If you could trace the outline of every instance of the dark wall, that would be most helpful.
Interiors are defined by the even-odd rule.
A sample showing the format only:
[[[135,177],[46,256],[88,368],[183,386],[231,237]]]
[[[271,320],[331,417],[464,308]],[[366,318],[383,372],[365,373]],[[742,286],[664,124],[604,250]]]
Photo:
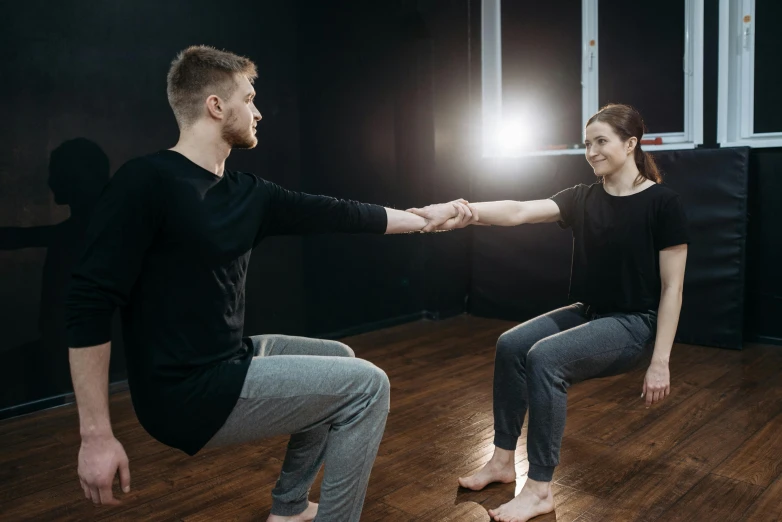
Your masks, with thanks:
[[[439,1],[422,3],[421,12],[431,33],[431,46],[426,56],[432,67],[431,89],[433,93],[434,167],[424,204],[471,197],[473,174],[478,165],[476,154],[480,141],[479,129],[474,123],[480,119],[480,84],[473,81],[476,68],[475,53],[480,51],[480,31],[476,31],[475,24],[480,21],[480,1]],[[470,252],[473,247],[473,228],[431,235],[425,238],[427,309],[442,317],[448,316],[465,311],[472,271]]]
[[[306,191],[366,201],[400,209],[463,197],[469,192],[470,89],[468,2],[417,2],[403,1],[357,2],[345,0],[337,2],[301,2],[299,35],[302,166],[302,187]],[[463,312],[469,274],[468,255],[470,231],[459,233],[401,237],[341,236],[312,237],[305,240],[305,288],[309,331],[315,333],[339,332],[357,325],[413,317],[425,310],[435,315]]]
[[[234,152],[227,167],[254,172],[287,188],[380,204],[401,209],[466,196],[469,191],[470,89],[469,2],[422,2],[405,0],[318,2],[209,2],[105,4],[86,11],[74,0],[53,4],[35,1],[18,6],[0,29],[2,61],[0,92],[9,105],[8,125],[0,130],[0,317],[0,376],[5,384],[0,399],[0,416],[20,413],[19,405],[71,392],[62,310],[65,285],[77,259],[93,199],[110,174],[132,157],[172,146],[179,135],[165,96],[165,74],[176,53],[188,45],[204,43],[245,55],[258,63],[257,104],[263,116],[256,150]],[[419,317],[425,309],[435,316],[463,311],[469,276],[470,231],[432,236],[330,236],[267,239],[253,255],[247,283],[246,333],[331,334]],[[120,330],[115,326],[111,378],[116,382],[125,378]]]
[[[165,98],[165,72],[178,49],[201,42],[248,55],[259,65],[258,101],[263,117],[257,150],[235,152],[228,167],[249,170],[290,188],[404,208],[457,198],[498,199],[517,192],[520,198],[546,197],[577,179],[592,179],[581,156],[517,161],[484,160],[480,155],[480,0],[385,0],[374,2],[246,2],[231,0],[216,7],[211,2],[110,4],[83,9],[73,0],[53,4],[38,0],[16,5],[13,15],[0,21],[0,78],[0,94],[8,107],[7,124],[0,129],[0,336],[0,376],[6,384],[0,396],[0,409],[70,391],[61,309],[65,281],[77,257],[94,190],[128,158],[173,145],[178,133]],[[423,309],[438,317],[463,311],[475,270],[473,253],[484,241],[469,230],[424,236],[335,236],[269,239],[255,252],[248,277],[247,332],[310,335],[341,332],[419,316]],[[750,151],[750,217],[747,255],[746,324],[747,338],[782,339],[782,281],[775,270],[782,256],[777,238],[782,217],[777,199],[782,161],[780,150]],[[553,254],[569,237],[552,226],[480,231],[501,236],[505,249],[494,263],[520,266],[530,277],[511,282],[524,290],[523,316],[564,303],[567,289],[561,277],[569,271],[569,258]],[[716,147],[717,6],[706,6],[705,147]],[[125,378],[122,357],[112,358],[111,380]],[[115,353],[122,355],[121,341],[115,336]]]
[[[229,168],[249,170],[292,188],[300,187],[297,81],[296,11],[288,2],[198,1],[174,4],[144,1],[129,3],[93,3],[88,10],[74,0],[53,3],[35,0],[18,4],[6,14],[0,32],[0,95],[4,101],[6,124],[0,127],[0,270],[0,409],[71,391],[61,302],[69,274],[78,258],[86,224],[95,195],[113,171],[130,158],[174,145],[179,134],[164,93],[167,67],[178,51],[189,45],[204,43],[247,55],[258,64],[260,76],[255,87],[264,119],[259,129],[259,147],[252,152],[238,151],[228,161]],[[247,331],[304,332],[301,239],[282,238],[268,241],[255,255],[248,280]],[[113,382],[125,377],[121,340],[115,329],[111,374]]]
[[[782,343],[782,322],[778,319],[782,314],[782,278],[778,267],[782,265],[782,243],[779,239],[782,226],[782,207],[779,196],[782,191],[782,148],[750,149],[749,162],[748,220],[746,271],[744,335],[747,341]],[[718,59],[718,6],[707,2],[705,10],[704,89],[704,147],[716,147]]]
[[[782,265],[782,201],[782,149],[755,149],[750,152],[749,173],[749,200],[746,303],[745,316],[745,332],[747,340],[782,344],[782,273],[780,269]]]
[[[416,53],[425,42],[408,26],[398,2],[304,2],[299,9],[301,165],[303,191],[368,202],[401,209],[412,206],[431,168],[431,100],[419,84],[428,71],[419,70]],[[422,278],[422,237],[413,236],[327,235],[306,238],[304,245],[304,276],[308,331],[319,333],[339,332],[361,323],[371,323],[418,313],[423,309]]]

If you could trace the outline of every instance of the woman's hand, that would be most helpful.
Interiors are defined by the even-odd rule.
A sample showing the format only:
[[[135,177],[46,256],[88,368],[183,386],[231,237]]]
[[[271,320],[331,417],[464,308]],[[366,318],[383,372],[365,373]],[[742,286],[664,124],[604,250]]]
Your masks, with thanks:
[[[668,363],[663,361],[653,359],[646,373],[641,397],[645,399],[647,409],[652,405],[661,401],[670,394],[670,373]]]

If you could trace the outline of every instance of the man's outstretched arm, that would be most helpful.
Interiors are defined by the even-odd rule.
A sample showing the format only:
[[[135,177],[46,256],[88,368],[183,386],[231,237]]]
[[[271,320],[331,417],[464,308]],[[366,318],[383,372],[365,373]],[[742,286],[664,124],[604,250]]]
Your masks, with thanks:
[[[432,214],[424,217],[382,206],[287,190],[273,183],[262,180],[263,186],[268,195],[268,211],[258,233],[257,242],[264,236],[333,233],[355,233],[396,234],[414,232],[432,232],[436,230],[448,230],[467,226],[472,212],[463,200],[426,207],[433,210]]]

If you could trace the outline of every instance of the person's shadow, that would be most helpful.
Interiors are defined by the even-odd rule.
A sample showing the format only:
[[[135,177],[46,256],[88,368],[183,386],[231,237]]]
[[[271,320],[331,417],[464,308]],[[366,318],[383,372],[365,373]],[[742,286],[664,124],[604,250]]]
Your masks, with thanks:
[[[70,217],[58,224],[33,227],[0,227],[0,250],[11,250],[27,248],[47,248],[42,275],[39,320],[39,339],[0,353],[0,377],[3,383],[0,399],[0,410],[41,399],[62,395],[72,391],[69,367],[64,308],[64,303],[71,275],[84,249],[85,234],[93,211],[103,189],[110,177],[110,164],[108,155],[95,143],[83,137],[64,142],[51,152],[50,158],[48,183],[56,204],[70,206]]]

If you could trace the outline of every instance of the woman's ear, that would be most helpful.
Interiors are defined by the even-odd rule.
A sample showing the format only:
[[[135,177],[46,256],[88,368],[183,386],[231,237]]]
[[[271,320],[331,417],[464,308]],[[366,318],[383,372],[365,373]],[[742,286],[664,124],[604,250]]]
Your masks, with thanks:
[[[627,143],[627,152],[628,154],[633,153],[638,143],[638,139],[635,137],[630,137]]]

